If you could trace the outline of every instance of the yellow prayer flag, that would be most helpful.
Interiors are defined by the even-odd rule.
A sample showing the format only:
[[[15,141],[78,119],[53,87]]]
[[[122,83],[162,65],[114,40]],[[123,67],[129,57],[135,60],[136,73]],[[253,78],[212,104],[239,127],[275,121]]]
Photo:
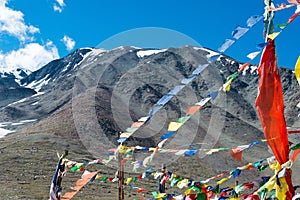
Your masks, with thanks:
[[[223,85],[223,91],[226,92],[230,91],[230,87],[233,79],[228,81],[224,84]]]
[[[183,124],[184,123],[174,122],[170,122],[170,123],[168,127],[168,131],[177,131]]]
[[[251,163],[250,163],[246,165],[241,167],[238,167],[238,169],[243,170],[247,169],[252,166],[254,165]]]
[[[184,179],[178,182],[177,185],[178,188],[182,189],[182,188],[187,186],[189,182],[190,181],[186,178],[184,178]]]
[[[279,178],[280,184],[281,182],[280,187],[277,183],[276,186],[276,197],[279,199],[286,199],[286,192],[289,190],[288,185],[286,181],[285,177],[281,177],[283,178]]]
[[[119,153],[124,154],[127,152],[128,148],[127,146],[121,145],[119,149]]]
[[[226,181],[228,180],[228,178],[224,178],[220,180],[216,183],[219,185],[220,185]]]
[[[102,178],[101,177],[101,175],[97,174],[95,178],[96,179]]]
[[[120,134],[120,138],[127,138],[131,136],[132,134],[133,133],[125,132]]]
[[[129,177],[128,179],[127,177],[126,184],[127,185],[129,185],[133,178]]]
[[[159,193],[156,198],[158,199],[162,199],[166,197],[168,195],[165,193]]]
[[[300,86],[300,57],[299,55],[297,62],[296,61],[295,72],[296,78]]]
[[[191,193],[191,189],[188,189],[185,191],[185,195],[187,195]]]
[[[212,153],[219,152],[219,149],[211,149],[205,153],[208,155],[211,155]]]
[[[274,40],[281,32],[275,32],[273,33],[268,35],[267,38],[272,39],[270,40]]]

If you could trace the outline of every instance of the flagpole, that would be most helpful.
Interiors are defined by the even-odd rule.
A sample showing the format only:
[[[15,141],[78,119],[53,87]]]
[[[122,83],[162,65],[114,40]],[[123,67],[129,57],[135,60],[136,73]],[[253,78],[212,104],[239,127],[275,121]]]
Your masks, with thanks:
[[[274,11],[270,10],[269,10],[265,19],[264,20],[265,24],[264,33],[265,42],[267,42],[268,38],[267,36],[272,33],[274,32],[273,17],[274,19]],[[266,3],[267,0],[264,0],[266,6],[271,7],[273,3],[273,0],[268,0],[268,3],[267,1]]]
[[[118,155],[118,160],[119,166],[117,167],[119,167],[118,171],[119,181],[119,200],[124,200],[124,193],[123,189],[124,179],[124,171],[122,161],[122,157],[120,153]]]
[[[118,184],[118,192],[119,200],[124,200],[124,187],[123,189],[124,181],[124,166],[122,162],[122,156],[120,152],[118,152],[118,179],[119,177]],[[120,138],[120,136],[121,132],[118,133],[118,138]]]

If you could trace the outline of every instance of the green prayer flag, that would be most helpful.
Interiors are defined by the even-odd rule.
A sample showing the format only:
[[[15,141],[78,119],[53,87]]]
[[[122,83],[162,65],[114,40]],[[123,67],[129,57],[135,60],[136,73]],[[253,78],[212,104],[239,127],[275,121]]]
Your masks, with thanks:
[[[126,156],[128,157],[133,156],[134,152],[134,150],[130,149],[129,148],[126,152]]]
[[[178,119],[179,124],[180,123],[184,123],[189,120],[189,118],[192,116],[184,116],[186,117],[182,117]]]
[[[300,149],[300,143],[296,145],[291,148],[292,150],[296,150]]]
[[[136,131],[138,128],[128,127],[127,129],[126,127],[126,132],[132,133]]]
[[[268,167],[268,164],[264,165],[262,165],[258,166],[258,170],[261,171],[262,171]]]
[[[156,198],[158,196],[158,192],[154,191],[153,190],[152,195]]]
[[[72,171],[74,172],[78,170],[79,169],[78,166],[76,166],[76,165],[72,167],[71,170]]]
[[[206,200],[206,193],[198,193],[197,196],[197,200]]]
[[[181,179],[182,181],[182,178],[173,178],[171,181],[171,185],[170,183],[171,187],[172,187],[176,185]]]
[[[201,192],[200,188],[197,187],[193,185],[193,187],[192,185],[189,189],[196,191]]]
[[[105,182],[108,178],[107,176],[104,176],[101,181],[101,182]]]
[[[236,73],[230,75],[227,79],[226,82],[231,81],[239,75],[238,72],[234,72]]]
[[[282,30],[285,28],[287,28],[285,27],[289,25],[286,23],[282,24],[277,24],[276,26]]]
[[[137,177],[133,177],[133,182],[134,184],[137,180]]]
[[[219,151],[230,150],[230,148],[225,148],[221,147],[223,148],[218,148]]]
[[[273,189],[269,192],[269,198],[276,198],[276,191],[277,190]]]
[[[258,192],[260,199],[265,199],[266,196],[268,192],[268,190],[269,189],[265,188],[264,189],[259,192]]]
[[[219,184],[217,184],[216,187],[215,186],[212,190],[214,194],[219,194],[220,192]]]
[[[235,191],[238,193],[242,191],[244,189],[243,184],[239,184],[235,186]]]

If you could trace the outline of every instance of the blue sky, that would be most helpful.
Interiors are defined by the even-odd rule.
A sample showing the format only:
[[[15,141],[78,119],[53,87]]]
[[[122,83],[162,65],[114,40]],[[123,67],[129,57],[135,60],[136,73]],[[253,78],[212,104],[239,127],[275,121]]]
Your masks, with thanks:
[[[238,25],[245,26],[246,19],[253,15],[262,15],[264,11],[264,5],[262,0],[250,1],[233,0],[229,1],[209,1],[189,0],[181,1],[161,0],[143,1],[129,0],[125,1],[101,0],[32,0],[28,1],[22,0],[0,0],[0,64],[2,68],[22,65],[33,70],[55,58],[63,57],[77,48],[103,46],[109,43],[113,46],[128,45],[158,48],[173,46],[173,47],[198,44],[216,51],[226,38],[231,38],[231,33]],[[276,38],[278,61],[278,65],[294,69],[295,62],[300,54],[300,16],[291,24]],[[256,25],[242,38],[237,42],[225,53],[230,56],[244,62],[248,61],[246,55],[256,50],[256,44],[263,42],[262,34],[263,26],[262,20]],[[280,11],[275,14],[275,24],[285,23],[295,11],[296,7]],[[126,41],[118,40],[117,34],[123,35],[125,31],[132,37]],[[142,27],[152,27],[156,30],[170,30],[152,33]],[[274,4],[288,3],[287,0],[274,0]],[[132,30],[141,30],[141,32],[132,32]],[[253,63],[257,63],[260,59],[256,59]]]

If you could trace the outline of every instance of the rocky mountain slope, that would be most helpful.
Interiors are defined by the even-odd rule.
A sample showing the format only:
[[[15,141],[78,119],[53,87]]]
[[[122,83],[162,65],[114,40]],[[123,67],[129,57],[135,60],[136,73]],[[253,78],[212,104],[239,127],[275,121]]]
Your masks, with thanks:
[[[1,189],[0,194],[5,199],[46,199],[56,160],[56,151],[62,152],[65,148],[70,150],[69,158],[82,160],[107,157],[107,149],[116,147],[118,132],[123,131],[140,118],[148,115],[151,107],[164,95],[176,86],[181,84],[182,79],[190,78],[194,70],[201,64],[207,63],[207,57],[215,53],[209,49],[196,47],[187,47],[163,49],[141,49],[133,47],[120,47],[111,51],[91,48],[80,49],[65,57],[51,62],[39,70],[17,81],[13,76],[11,80],[0,79],[2,88],[0,92],[7,96],[0,96],[0,122],[2,127],[15,131],[0,140],[0,158],[4,171],[0,176]],[[199,113],[194,115],[185,126],[180,129],[174,138],[165,144],[167,148],[203,148],[234,147],[263,139],[263,135],[254,104],[257,93],[258,78],[255,65],[248,67],[233,83],[229,93],[220,92],[217,99],[207,104]],[[205,97],[208,93],[219,89],[229,75],[235,72],[241,63],[224,55],[217,61],[211,64],[195,79],[182,90],[155,115],[147,125],[139,129],[125,144],[130,145],[156,146],[161,136],[167,132],[168,123],[184,116],[187,108]],[[270,156],[266,145],[260,145],[244,153],[242,163],[233,159],[228,152],[215,154],[200,159],[198,156],[191,157],[180,157],[173,155],[166,157],[159,155],[153,160],[152,167],[159,168],[164,161],[168,169],[198,180],[202,180],[222,172]],[[300,127],[298,115],[299,87],[292,70],[280,68],[284,93],[286,122],[289,127]],[[104,184],[91,186],[78,195],[78,199],[114,199],[118,198],[116,184],[108,183]],[[261,172],[252,171],[240,177],[240,181],[252,180],[271,171]],[[104,173],[112,175],[117,167],[113,161],[109,166],[99,166]],[[73,184],[78,175],[71,174],[62,182],[66,189]],[[156,191],[156,181],[144,182],[140,184]],[[140,194],[128,189],[126,198],[132,199]],[[205,137],[210,137],[211,144],[202,144]],[[295,134],[291,141],[300,141]],[[15,88],[13,93],[8,93],[11,87]],[[300,184],[300,180],[295,178],[294,182]],[[299,172],[299,167],[294,169]]]

